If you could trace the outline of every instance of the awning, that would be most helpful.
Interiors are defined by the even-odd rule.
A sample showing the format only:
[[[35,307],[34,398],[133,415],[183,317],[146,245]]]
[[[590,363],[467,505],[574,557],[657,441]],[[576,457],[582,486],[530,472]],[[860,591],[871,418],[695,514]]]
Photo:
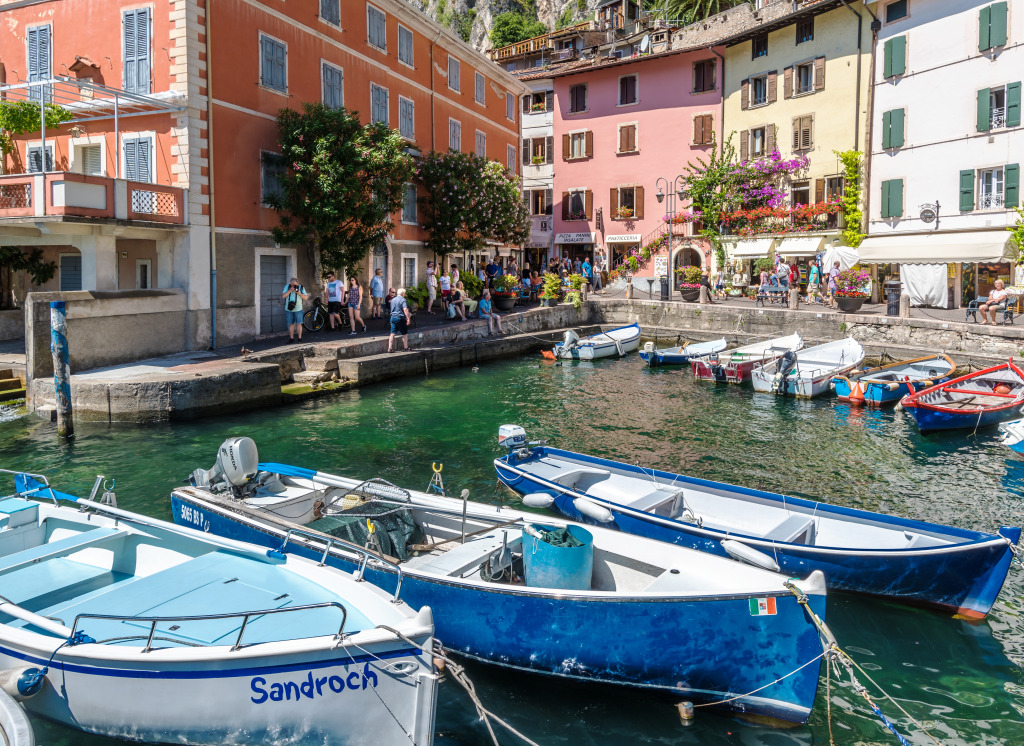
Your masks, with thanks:
[[[776,255],[786,257],[811,257],[820,252],[825,239],[824,236],[801,236],[799,237],[787,237],[782,239],[780,243],[776,248]]]
[[[732,258],[754,258],[767,257],[775,238],[760,238],[758,239],[744,239],[736,242],[731,252]]]
[[[970,232],[942,232],[901,236],[897,234],[865,238],[858,250],[861,263],[877,264],[890,263],[908,264],[971,263],[991,263],[1012,262],[1016,261],[1016,252],[1009,244],[1010,234],[1004,230]]]

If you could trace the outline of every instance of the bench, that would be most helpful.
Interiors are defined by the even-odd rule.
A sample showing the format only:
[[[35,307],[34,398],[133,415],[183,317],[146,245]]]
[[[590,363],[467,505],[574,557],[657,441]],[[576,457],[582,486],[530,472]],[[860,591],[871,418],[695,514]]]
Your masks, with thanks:
[[[977,314],[981,306],[989,301],[987,296],[980,296],[974,300],[970,301],[969,305],[965,309],[965,322],[972,321],[978,324]],[[1010,298],[996,306],[996,312],[1002,316],[1002,324],[1009,322],[1013,326],[1015,313],[1013,304],[1006,302],[1011,299]]]
[[[457,576],[462,577],[467,570],[477,568],[491,552],[503,546],[505,540],[506,530],[499,530],[478,539],[469,540],[464,544],[457,544],[439,556],[432,556],[423,563],[416,566],[418,570],[446,576]],[[514,544],[521,546],[520,537],[509,533],[508,544],[511,549]]]
[[[763,539],[780,543],[797,543],[810,545],[814,543],[815,533],[814,519],[804,514],[793,514],[764,534]]]
[[[87,530],[78,534],[20,551],[7,556],[0,559],[0,573],[6,573],[35,563],[45,559],[49,559],[72,553],[98,543],[122,537],[128,534],[126,530],[103,527]]]

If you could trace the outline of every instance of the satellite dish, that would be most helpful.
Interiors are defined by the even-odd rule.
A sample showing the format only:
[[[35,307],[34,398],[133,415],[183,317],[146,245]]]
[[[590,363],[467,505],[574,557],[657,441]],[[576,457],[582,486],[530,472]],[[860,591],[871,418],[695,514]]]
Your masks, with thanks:
[[[650,35],[646,34],[642,39],[640,43],[640,49],[641,53],[645,53],[649,50],[651,42]]]
[[[928,206],[921,209],[920,214],[921,220],[929,224],[935,221],[937,217],[937,211],[932,206]]]

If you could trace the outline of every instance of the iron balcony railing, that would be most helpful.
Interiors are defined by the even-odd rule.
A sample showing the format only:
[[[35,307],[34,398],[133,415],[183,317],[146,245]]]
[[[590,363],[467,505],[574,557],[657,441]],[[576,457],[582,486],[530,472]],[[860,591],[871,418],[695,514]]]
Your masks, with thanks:
[[[1005,127],[1006,123],[1005,108],[992,108],[990,111],[990,129],[996,129]]]
[[[982,193],[979,198],[979,209],[996,209],[1004,207],[1004,195],[1001,193]]]

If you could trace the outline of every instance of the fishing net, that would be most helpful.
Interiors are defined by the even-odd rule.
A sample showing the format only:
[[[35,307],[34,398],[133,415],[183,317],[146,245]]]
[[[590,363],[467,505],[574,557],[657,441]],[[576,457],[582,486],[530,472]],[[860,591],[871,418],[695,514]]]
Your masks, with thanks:
[[[335,503],[336,507],[343,505],[348,508],[339,513],[328,515],[309,523],[307,527],[364,547],[370,535],[368,522],[373,525],[375,537],[379,544],[382,553],[404,561],[410,558],[409,543],[423,543],[424,537],[422,529],[415,521],[411,507],[397,506],[392,503],[373,500],[362,501],[346,499],[343,503]]]
[[[546,543],[556,547],[577,547],[584,546],[584,543],[572,535],[566,527],[553,530],[545,531],[541,529],[543,540]]]

